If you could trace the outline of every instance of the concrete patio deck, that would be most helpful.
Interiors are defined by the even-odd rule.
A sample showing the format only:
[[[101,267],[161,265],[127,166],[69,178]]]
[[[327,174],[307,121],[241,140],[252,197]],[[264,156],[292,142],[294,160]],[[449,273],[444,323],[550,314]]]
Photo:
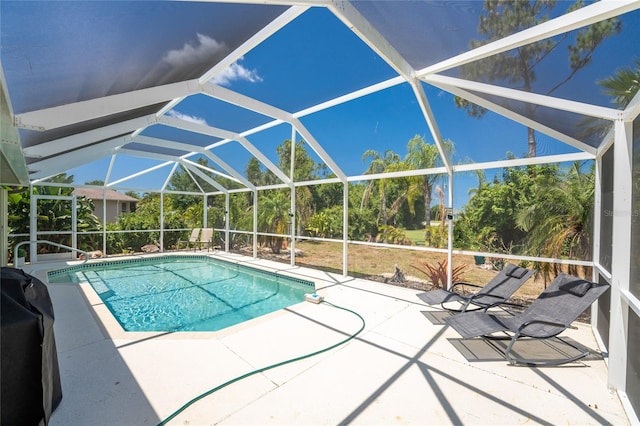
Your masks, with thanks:
[[[607,389],[607,365],[600,355],[593,355],[581,362],[554,368],[509,367],[499,351],[480,339],[462,340],[452,328],[437,324],[443,313],[423,304],[414,290],[228,254],[214,255],[277,270],[285,270],[316,281],[318,293],[331,303],[356,311],[367,322],[363,332],[343,345],[316,356],[251,375],[200,400],[175,417],[169,425],[327,425],[348,424],[371,425],[411,424],[415,425],[454,424],[630,424],[616,393]],[[362,322],[355,314],[327,305],[304,302],[281,311],[217,332],[161,333],[124,333],[95,295],[82,286],[70,284],[49,284],[56,315],[55,329],[64,398],[52,417],[51,426],[88,425],[156,425],[192,398],[240,375],[324,348],[347,338],[361,327]],[[597,345],[590,327],[582,324],[562,334],[597,352]],[[539,346],[530,348],[541,353],[557,350],[541,341]]]

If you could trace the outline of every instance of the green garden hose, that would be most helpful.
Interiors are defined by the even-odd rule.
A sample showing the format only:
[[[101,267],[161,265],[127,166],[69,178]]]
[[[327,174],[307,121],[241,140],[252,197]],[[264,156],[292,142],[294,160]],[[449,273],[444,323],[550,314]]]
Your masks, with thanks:
[[[166,425],[170,421],[189,407],[196,402],[231,384],[256,374],[262,372],[284,365],[298,361],[315,356],[333,349],[353,339],[363,331],[365,327],[365,320],[361,315],[354,311],[344,307],[338,306],[326,301],[322,301],[321,303],[349,312],[357,316],[362,322],[362,324],[359,330],[345,339],[328,347],[319,350],[314,352],[283,361],[261,368],[254,370],[230,380],[203,393],[195,397],[186,403],[158,424],[158,426]]]

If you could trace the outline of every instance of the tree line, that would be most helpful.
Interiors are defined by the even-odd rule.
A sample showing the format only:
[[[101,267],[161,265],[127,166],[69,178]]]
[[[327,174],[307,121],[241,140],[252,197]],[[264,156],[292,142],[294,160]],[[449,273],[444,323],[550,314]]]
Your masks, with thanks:
[[[588,258],[590,254],[590,226],[594,189],[594,167],[575,162],[568,170],[556,165],[527,166],[506,168],[487,183],[482,172],[478,172],[478,184],[454,225],[454,246],[461,248],[552,257]],[[348,183],[348,239],[412,245],[404,230],[424,229],[425,246],[446,247],[444,227],[431,221],[442,219],[443,196],[436,196],[437,202],[433,205],[434,194],[443,194],[439,174],[377,179],[366,182]],[[266,234],[259,238],[259,243],[279,253],[284,236],[290,233],[293,219],[296,235],[343,239],[343,183],[329,183],[299,187],[295,191],[295,212],[291,211],[290,188],[258,190],[258,232]],[[145,193],[137,204],[135,211],[122,214],[115,223],[106,223],[107,231],[137,231],[129,233],[107,233],[108,252],[136,251],[160,236],[155,230],[160,229],[160,193]],[[164,226],[166,230],[202,227],[224,228],[225,208],[224,196],[207,196],[207,224],[202,223],[204,197],[169,193],[164,195]],[[407,153],[404,158],[390,150],[382,154],[368,149],[362,156],[366,174],[438,167],[440,159],[435,145],[427,143],[420,135],[407,142]],[[37,217],[39,230],[71,230],[70,206],[57,200],[44,200]],[[253,231],[253,192],[240,192],[229,197],[229,225],[232,230]],[[310,181],[331,177],[325,166],[318,164],[309,156],[303,140],[296,143],[294,181]],[[28,191],[11,195],[10,224],[12,233],[28,232]],[[78,200],[78,228],[79,232],[101,230],[101,224],[93,214],[93,202],[81,196]],[[276,184],[275,175],[251,159],[244,172],[255,185],[265,186]],[[169,190],[190,192],[206,185],[205,181],[194,182],[185,170],[176,170],[170,181]],[[278,166],[283,172],[290,171],[291,140],[286,140],[278,148]],[[37,187],[33,190],[51,195],[71,195],[72,187]],[[80,249],[99,250],[98,234],[91,238],[81,238]],[[165,247],[172,248],[184,232],[165,233]],[[73,176],[60,175],[55,181],[72,184]],[[453,141],[446,144],[449,153],[453,151]],[[221,179],[213,174],[210,179]]]

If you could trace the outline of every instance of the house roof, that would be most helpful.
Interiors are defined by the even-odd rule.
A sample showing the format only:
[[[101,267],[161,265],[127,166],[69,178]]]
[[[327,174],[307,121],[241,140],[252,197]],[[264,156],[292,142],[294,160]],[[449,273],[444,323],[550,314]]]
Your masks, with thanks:
[[[76,188],[73,193],[77,196],[84,196],[91,199],[98,200],[106,199],[107,200],[133,202],[139,201],[138,199],[133,197],[126,194],[123,194],[117,191],[108,189],[105,194],[102,189],[84,188]]]

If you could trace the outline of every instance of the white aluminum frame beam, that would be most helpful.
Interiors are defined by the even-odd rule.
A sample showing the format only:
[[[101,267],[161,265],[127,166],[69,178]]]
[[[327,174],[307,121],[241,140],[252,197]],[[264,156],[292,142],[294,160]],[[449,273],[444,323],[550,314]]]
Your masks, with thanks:
[[[189,80],[180,82],[133,91],[115,95],[107,96],[79,102],[19,114],[14,117],[14,123],[16,127],[39,131],[43,131],[57,128],[151,105],[164,102],[168,102],[175,98],[186,96],[200,92],[200,87],[197,80]]]
[[[163,162],[176,161],[180,161],[180,159],[170,155],[146,151],[123,148],[117,151],[119,155],[126,155],[132,157],[144,158],[156,160]]]
[[[184,165],[183,166],[184,170],[198,188],[199,189],[201,194],[205,194],[206,192],[194,176],[191,170]],[[207,213],[206,212],[203,205],[203,215]]]
[[[104,143],[113,140],[112,138],[128,133],[140,127],[148,125],[155,124],[157,119],[155,115],[149,115],[124,121],[57,139],[30,147],[23,149],[24,156],[35,158],[50,157],[65,151],[76,150],[82,147],[90,145],[93,147],[97,147]],[[106,141],[104,142],[96,143],[96,141]]]
[[[577,153],[563,154],[544,156],[528,157],[494,161],[489,162],[475,163],[456,165],[453,166],[453,172],[461,172],[479,170],[484,170],[498,168],[516,167],[521,166],[543,164],[552,164],[556,163],[580,161],[591,160],[596,160],[595,156],[591,154],[583,152],[579,152]]]
[[[204,151],[203,147],[196,145],[189,144],[171,140],[153,137],[139,135],[132,138],[132,142],[134,142],[152,146],[171,149],[185,152],[185,155],[192,154],[202,153]]]
[[[106,197],[106,189],[107,185],[106,184],[110,181],[112,172],[116,161],[117,155],[115,154],[111,156],[111,157],[107,171],[105,177],[103,187],[105,195]],[[103,200],[105,203],[103,207],[106,207],[106,200],[107,199]],[[104,218],[106,223],[106,212],[103,217]]]
[[[351,101],[388,88],[407,83],[403,77],[398,76],[355,91],[338,97],[333,99],[299,111],[290,115],[294,118],[299,118],[316,113],[337,105]],[[246,137],[288,122],[281,119],[275,119],[273,121],[260,125],[248,130],[241,132],[239,136]],[[234,141],[233,139],[225,138],[205,147],[205,149],[211,149]],[[203,91],[203,94],[212,95],[212,91]]]
[[[255,185],[248,180],[241,174],[216,155],[211,152],[205,149],[202,153],[206,156],[212,161],[220,166],[224,170],[232,176],[239,182],[245,186],[250,189],[255,189]]]
[[[225,194],[228,195],[228,190],[216,181],[212,179],[201,170],[197,165],[191,162],[187,162],[183,160],[181,163],[186,170],[191,172],[195,174],[209,184]],[[199,185],[196,179],[194,179],[194,182]],[[201,192],[205,193],[207,192],[201,189],[203,191]]]
[[[492,102],[458,87],[438,83],[433,86],[435,86],[456,95],[464,98],[482,107],[492,111],[507,118],[545,134],[565,143],[575,148],[589,153],[595,156],[598,149],[583,142],[542,124],[538,122]]]
[[[493,95],[504,98],[561,110],[577,114],[610,120],[618,119],[622,117],[623,111],[612,108],[603,107],[546,95],[544,95],[478,82],[440,75],[429,75],[422,78],[422,80],[435,86],[439,84]]]
[[[175,161],[164,161],[166,162],[145,169],[112,182],[109,182],[109,175],[107,176],[107,180],[105,180],[105,187],[111,187],[123,182],[127,181],[160,169],[168,166],[175,163]],[[114,158],[118,156],[115,154]]]
[[[292,6],[260,30],[200,77],[199,83],[202,84],[210,80],[243,57],[243,55],[247,53],[272,35],[304,13],[310,6]],[[292,2],[283,2],[283,4],[289,4]]]
[[[237,183],[240,184],[242,183],[239,180],[232,176],[221,172],[215,169],[199,164],[198,163],[185,158],[180,160],[180,163],[184,164],[188,164],[213,174],[219,176]],[[225,188],[227,190],[229,189]]]
[[[633,121],[640,113],[640,91],[638,91],[624,110],[622,118],[625,121]]]
[[[292,124],[297,131],[314,151],[325,163],[330,169],[343,183],[347,181],[346,175],[329,154],[324,149],[321,145],[298,119],[294,118],[292,120]],[[296,143],[292,140],[292,144]]]
[[[414,70],[410,65],[398,51],[371,25],[349,1],[343,0],[333,0],[328,8],[341,21],[379,56],[397,72],[408,81],[413,80]]]
[[[250,182],[233,168],[220,158],[201,146],[183,143],[170,140],[144,136],[137,136],[133,138],[134,142],[167,148],[185,151],[190,153],[179,158],[186,159],[192,155],[201,154],[206,156],[212,161],[217,164],[233,177],[225,175],[211,168],[212,173],[217,173],[224,177],[235,181],[253,189],[254,185]]]
[[[270,160],[259,150],[244,137],[238,137],[237,142],[239,143],[248,151],[254,156],[283,182],[288,185],[291,185],[291,180]]]
[[[247,4],[263,4],[291,6],[295,5],[304,6],[326,6],[330,4],[330,0],[191,0],[196,2],[217,3]]]
[[[372,174],[358,175],[350,176],[346,179],[350,182],[368,181],[382,179],[398,178],[405,177],[429,175],[440,174],[444,174],[449,171],[445,167],[435,167],[437,168],[422,169],[410,170],[406,170],[394,172],[388,172]]]
[[[398,76],[357,90],[335,98],[307,108],[291,114],[295,118],[300,118],[329,108],[335,106],[379,92],[386,89],[407,83],[407,80],[403,76]]]
[[[189,131],[225,139],[234,140],[241,144],[246,149],[282,181],[288,184],[291,183],[289,178],[259,150],[244,137],[233,132],[205,125],[190,122],[172,117],[163,116],[158,119],[159,123]]]
[[[343,23],[392,67],[410,84],[438,150],[443,163],[450,174],[451,172],[451,162],[447,153],[444,149],[444,142],[441,134],[425,93],[419,82],[415,78],[415,70],[395,48],[365,19],[349,1],[343,0],[335,0],[329,8]]]
[[[165,192],[168,185],[169,185],[170,181],[176,170],[179,165],[179,163],[178,162],[174,162],[172,168],[170,172],[165,180],[161,189],[161,192]]]
[[[628,341],[628,312],[626,300],[622,296],[622,292],[628,291],[630,286],[631,256],[631,240],[633,196],[633,123],[620,120],[615,122],[615,140],[613,148],[614,166],[612,171],[615,185],[615,190],[613,196],[613,212],[614,216],[612,232],[611,293],[609,354],[609,384],[622,391],[626,391],[626,374],[629,367],[627,363]]]
[[[479,47],[420,70],[416,72],[416,76],[420,78],[429,74],[437,73],[513,49],[528,44],[558,35],[635,10],[640,8],[640,0],[616,0],[614,1],[601,1],[581,8],[575,11],[545,22],[512,35]]]
[[[335,0],[329,9],[359,37],[384,60],[398,72],[411,86],[438,150],[443,163],[447,169],[448,173],[451,173],[451,162],[447,153],[444,149],[444,142],[441,134],[425,93],[419,81],[415,80],[415,70],[405,59],[357,10],[348,0]]]
[[[419,105],[439,153],[441,159],[448,173],[451,173],[451,161],[449,157],[449,153],[446,152],[444,148],[444,142],[436,120],[427,98],[426,94],[423,89],[422,84],[419,80],[411,80],[410,84],[413,90],[415,96],[418,101]]]
[[[290,122],[325,164],[344,182],[346,181],[346,176],[339,166],[333,160],[300,121],[291,114],[285,111],[268,104],[216,85],[210,83],[203,86],[203,93],[215,98],[270,117],[274,118],[280,122]]]
[[[105,157],[115,154],[119,148],[131,140],[127,135],[123,137],[117,138],[103,143],[85,147],[62,154],[52,158],[48,158],[28,164],[27,169],[32,172],[29,179],[36,179],[65,172],[71,169],[82,165],[87,164],[87,159],[91,157],[91,161],[96,161]]]
[[[266,103],[212,83],[205,83],[202,88],[202,93],[213,98],[256,112],[269,117],[281,120],[283,122],[290,122],[292,115],[285,111]]]

